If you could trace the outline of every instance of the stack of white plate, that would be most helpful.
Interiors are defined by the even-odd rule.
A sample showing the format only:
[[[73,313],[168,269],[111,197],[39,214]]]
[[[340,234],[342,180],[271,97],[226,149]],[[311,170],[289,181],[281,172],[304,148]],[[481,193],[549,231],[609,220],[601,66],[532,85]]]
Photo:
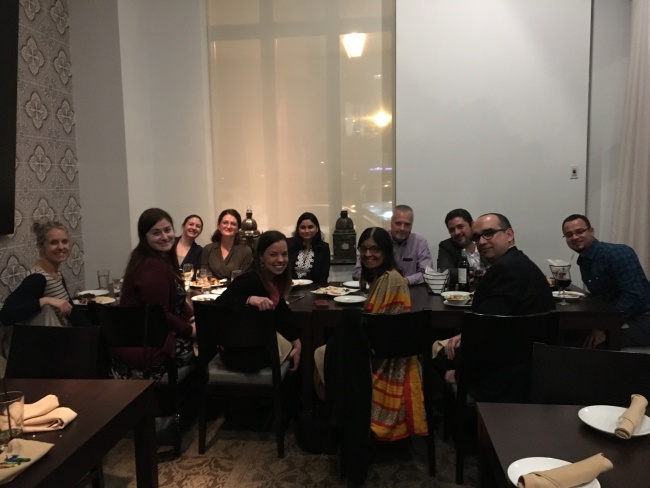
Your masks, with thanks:
[[[439,294],[443,292],[448,281],[449,277],[449,270],[445,270],[444,272],[437,272],[431,268],[427,267],[424,273],[424,279],[427,285],[431,291],[435,294]]]

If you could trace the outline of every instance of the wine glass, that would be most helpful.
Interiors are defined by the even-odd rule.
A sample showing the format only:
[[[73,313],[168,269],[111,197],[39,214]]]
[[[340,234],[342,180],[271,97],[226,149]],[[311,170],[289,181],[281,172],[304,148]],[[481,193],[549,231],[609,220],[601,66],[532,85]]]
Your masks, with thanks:
[[[570,271],[571,265],[567,265],[561,266],[550,265],[550,269],[555,280],[558,288],[560,291],[561,300],[558,305],[567,305],[568,303],[565,298],[566,296],[566,289],[570,286],[571,282],[571,278]]]
[[[473,289],[475,290],[478,288],[480,280],[484,275],[486,271],[485,267],[479,266],[473,270]]]
[[[185,263],[182,267],[182,272],[185,282],[185,287],[187,291],[189,288],[190,282],[193,276],[194,272],[193,264],[189,263]]]

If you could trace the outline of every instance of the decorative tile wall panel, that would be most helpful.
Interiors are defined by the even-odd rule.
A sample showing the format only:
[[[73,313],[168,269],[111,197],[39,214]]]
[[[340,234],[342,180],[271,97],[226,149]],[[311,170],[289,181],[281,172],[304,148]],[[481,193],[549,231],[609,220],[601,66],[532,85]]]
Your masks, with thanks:
[[[66,0],[19,0],[18,83],[16,165],[16,205],[14,234],[0,237],[0,305],[19,284],[38,257],[31,226],[35,219],[44,218],[58,220],[68,228],[72,252],[66,263],[61,268],[71,293],[85,288],[83,271],[84,261],[82,233],[82,207],[79,194],[79,164],[76,155],[75,116],[73,90],[74,72],[69,43],[69,16]]]

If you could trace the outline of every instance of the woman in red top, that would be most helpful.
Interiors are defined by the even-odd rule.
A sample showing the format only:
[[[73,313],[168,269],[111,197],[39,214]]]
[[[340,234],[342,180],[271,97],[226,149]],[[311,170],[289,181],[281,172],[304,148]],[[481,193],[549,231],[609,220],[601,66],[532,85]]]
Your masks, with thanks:
[[[144,356],[157,367],[151,377],[157,379],[165,373],[161,365],[166,356],[175,358],[178,367],[191,364],[194,360],[192,342],[195,332],[193,312],[186,301],[186,294],[178,268],[178,262],[174,249],[175,237],[172,219],[168,213],[158,208],[152,208],[143,212],[138,221],[138,229],[139,243],[132,252],[125,273],[120,306],[136,306],[148,304],[159,304],[164,310],[170,329],[166,346],[143,356],[142,350],[138,348],[122,348],[118,351],[113,351],[113,357],[119,358],[120,362],[114,362],[113,375],[122,378],[133,378],[141,375],[142,363]]]

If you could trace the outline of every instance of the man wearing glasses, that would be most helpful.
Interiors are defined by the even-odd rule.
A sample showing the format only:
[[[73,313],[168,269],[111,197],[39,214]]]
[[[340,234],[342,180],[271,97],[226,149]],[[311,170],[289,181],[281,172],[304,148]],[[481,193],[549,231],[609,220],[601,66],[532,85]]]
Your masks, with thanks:
[[[473,224],[471,240],[476,243],[481,257],[488,265],[487,271],[479,283],[472,302],[472,312],[490,315],[526,315],[546,312],[555,309],[552,293],[544,274],[526,255],[515,246],[514,232],[508,219],[501,214],[491,213],[480,216]],[[452,361],[461,342],[461,335],[456,335],[445,344],[445,356]],[[453,372],[448,372],[445,377],[448,381],[453,382]]]
[[[579,254],[578,262],[583,282],[591,294],[600,296],[624,314],[626,325],[623,326],[621,343],[623,347],[650,346],[650,284],[634,250],[627,245],[602,242],[595,238],[589,219],[585,215],[573,214],[563,220],[562,231],[568,247]],[[601,331],[593,330],[585,343],[585,347],[594,347],[605,340],[605,334]]]
[[[407,205],[397,205],[394,210],[391,218],[390,233],[393,242],[394,258],[398,268],[402,273],[409,286],[420,284],[424,282],[423,272],[428,267],[432,267],[432,259],[427,240],[412,232],[412,228],[414,217],[413,209]],[[352,274],[354,280],[359,280],[361,273],[361,264],[359,256]]]

